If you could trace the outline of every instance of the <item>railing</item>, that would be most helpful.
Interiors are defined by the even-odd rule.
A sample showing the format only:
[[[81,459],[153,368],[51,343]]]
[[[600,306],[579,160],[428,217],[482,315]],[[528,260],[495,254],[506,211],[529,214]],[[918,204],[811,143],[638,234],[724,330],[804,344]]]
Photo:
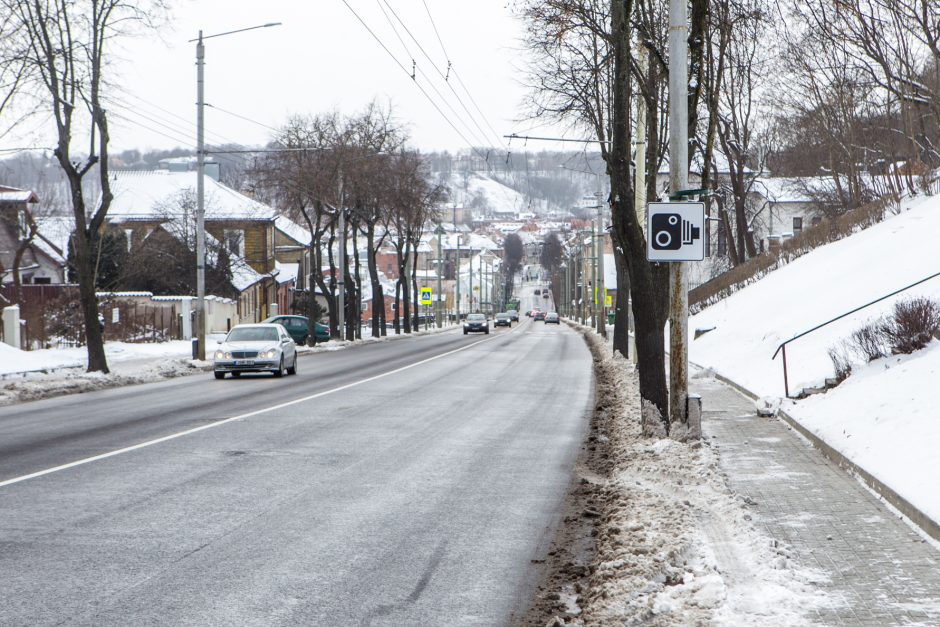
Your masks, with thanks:
[[[789,399],[788,376],[786,350],[786,345],[794,341],[818,330],[834,322],[884,300],[939,276],[940,272],[938,272],[872,301],[851,310],[794,336],[780,344],[773,355],[772,360],[776,358],[777,354],[782,352],[783,374],[784,378],[785,394]]]

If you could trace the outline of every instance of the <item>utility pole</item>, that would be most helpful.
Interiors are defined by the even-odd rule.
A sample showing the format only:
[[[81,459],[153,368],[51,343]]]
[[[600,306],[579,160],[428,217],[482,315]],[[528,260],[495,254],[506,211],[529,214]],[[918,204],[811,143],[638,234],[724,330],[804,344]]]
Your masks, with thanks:
[[[646,185],[646,137],[647,133],[646,116],[647,112],[645,98],[637,98],[636,127],[636,136],[634,156],[635,168],[634,197],[635,211],[638,223],[643,228],[646,224],[645,209],[647,200]],[[633,320],[632,299],[625,313],[627,315],[628,353],[634,364],[638,362],[636,343],[630,333]],[[640,72],[645,75],[648,65],[648,51],[642,43],[637,62]],[[618,284],[618,291],[623,288]],[[621,314],[618,310],[617,315]]]
[[[457,243],[456,250],[455,291],[456,324],[460,325],[460,308],[461,304],[460,299],[460,271],[461,265],[460,242],[460,234],[457,230],[456,235]]]
[[[338,321],[338,326],[340,335],[340,339],[345,339],[346,335],[345,326],[345,284],[346,262],[346,235],[345,214],[343,204],[343,181],[341,171],[338,171],[338,220],[339,242],[338,246],[339,252],[339,270],[337,299]]]
[[[205,237],[204,226],[205,206],[204,199],[205,195],[204,186],[205,158],[204,135],[204,73],[205,51],[203,40],[203,33],[200,29],[196,48],[197,52],[197,167],[196,251],[197,293],[196,321],[197,329],[197,359],[206,360],[205,280]]]
[[[443,324],[443,313],[442,309],[443,305],[442,280],[443,269],[442,244],[441,240],[445,232],[442,226],[439,224],[435,232],[437,236],[437,253],[438,258],[437,269],[437,292],[435,304],[435,318],[437,328],[442,328]]]
[[[670,194],[675,196],[688,188],[688,113],[687,88],[688,80],[687,53],[688,22],[686,0],[670,0],[669,25],[669,112]],[[670,326],[670,347],[669,424],[674,425],[687,423],[688,371],[688,296],[689,274],[687,262],[669,263],[670,282],[669,318]]]
[[[603,194],[599,189],[596,194],[597,204],[597,214],[598,230],[597,237],[595,241],[596,267],[596,274],[595,278],[597,294],[595,308],[595,326],[597,333],[606,338],[606,321],[604,318],[606,287],[604,277],[604,236],[605,232],[604,221],[604,205],[601,200]]]
[[[592,265],[592,304],[591,313],[593,320],[595,329],[599,329],[599,305],[600,297],[598,285],[598,262],[597,253],[598,245],[597,220],[592,221],[592,250],[593,254]]]
[[[469,264],[468,295],[468,313],[473,313],[473,274],[472,257],[473,249],[469,247]]]

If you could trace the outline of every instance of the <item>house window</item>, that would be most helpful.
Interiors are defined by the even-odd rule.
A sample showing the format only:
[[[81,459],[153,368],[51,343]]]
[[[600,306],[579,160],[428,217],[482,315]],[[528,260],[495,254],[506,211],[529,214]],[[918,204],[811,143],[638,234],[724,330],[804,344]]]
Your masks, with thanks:
[[[793,217],[793,228],[792,228],[794,235],[798,234],[802,231],[803,225],[803,217]]]
[[[392,263],[387,263],[386,274],[387,276],[391,276],[393,272],[393,268]]]
[[[242,258],[244,257],[244,230],[236,229],[231,230],[227,229],[224,232],[224,244],[227,252],[231,255]]]

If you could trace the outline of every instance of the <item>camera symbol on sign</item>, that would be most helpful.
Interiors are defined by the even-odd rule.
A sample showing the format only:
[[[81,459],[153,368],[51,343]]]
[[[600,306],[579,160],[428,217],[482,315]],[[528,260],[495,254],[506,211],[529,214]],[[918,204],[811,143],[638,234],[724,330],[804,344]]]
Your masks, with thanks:
[[[666,214],[656,214],[651,217],[652,245],[653,250],[678,250],[684,245],[692,244],[694,240],[700,239],[700,228],[685,220],[679,214],[673,213]]]

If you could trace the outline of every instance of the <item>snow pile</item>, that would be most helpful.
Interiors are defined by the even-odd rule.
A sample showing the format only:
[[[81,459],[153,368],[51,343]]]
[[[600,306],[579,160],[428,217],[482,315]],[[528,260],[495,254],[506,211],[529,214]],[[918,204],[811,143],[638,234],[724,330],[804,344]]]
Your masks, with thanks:
[[[781,342],[845,312],[940,271],[940,260],[935,241],[940,228],[940,197],[908,200],[903,212],[846,239],[818,248],[690,318],[689,329],[715,327],[711,332],[689,341],[690,360],[729,378],[760,397],[784,397],[782,358],[770,359]],[[940,375],[940,342],[908,356],[893,356],[865,364],[855,357],[852,374],[836,388],[800,401],[784,400],[780,408],[853,462],[865,469],[935,521],[940,521],[940,468],[935,461],[940,445],[940,411],[932,390]],[[835,372],[827,350],[840,344],[862,325],[891,312],[897,300],[923,296],[940,302],[940,276],[794,341],[786,348],[790,395],[805,387],[819,387]]]
[[[33,373],[23,377],[0,382],[0,404],[7,404],[35,400],[68,394],[87,392],[126,385],[158,381],[209,369],[208,365],[202,362],[185,359],[168,359],[164,358],[137,364],[132,367],[105,374],[97,372],[89,373],[80,368],[62,368]]]
[[[597,551],[588,589],[579,600],[583,612],[576,620],[588,624],[652,624],[656,625],[743,624],[803,625],[807,622],[805,613],[829,601],[812,585],[823,577],[817,572],[798,568],[790,560],[788,550],[760,532],[751,521],[747,502],[730,491],[718,465],[718,456],[706,442],[681,443],[667,438],[646,438],[641,433],[637,377],[632,365],[610,352],[603,340],[588,331],[586,335],[594,353],[597,376],[597,410],[611,413],[608,420],[612,457],[610,480],[598,493],[602,502],[597,511],[584,512],[599,519],[596,528]]]

